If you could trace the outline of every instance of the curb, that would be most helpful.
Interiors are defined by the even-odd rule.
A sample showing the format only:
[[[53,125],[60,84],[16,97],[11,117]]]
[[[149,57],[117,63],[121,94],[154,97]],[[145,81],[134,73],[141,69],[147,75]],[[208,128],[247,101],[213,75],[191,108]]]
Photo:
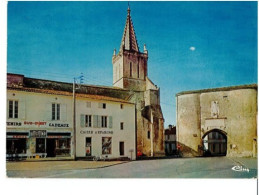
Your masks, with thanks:
[[[79,167],[74,166],[76,167],[59,168],[54,170],[57,171],[65,171],[65,170],[69,171],[74,170],[78,170],[97,169],[104,168],[117,165],[132,162],[130,161],[124,161],[117,163],[113,164],[105,165],[102,166],[102,165],[95,167],[86,167],[88,166],[84,167],[83,166]],[[6,167],[6,171],[32,171],[30,170],[26,170],[22,169],[18,170],[14,170],[8,169]],[[46,171],[46,170],[37,170],[40,171]],[[45,161],[40,161],[43,162]],[[50,170],[47,170],[47,172],[48,171]]]

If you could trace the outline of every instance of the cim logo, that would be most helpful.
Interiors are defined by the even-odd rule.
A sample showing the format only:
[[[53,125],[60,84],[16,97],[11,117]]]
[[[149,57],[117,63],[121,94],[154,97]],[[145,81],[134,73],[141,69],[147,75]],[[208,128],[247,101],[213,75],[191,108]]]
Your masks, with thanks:
[[[236,166],[232,167],[233,172],[234,171],[243,172],[249,172],[249,169],[242,166]]]

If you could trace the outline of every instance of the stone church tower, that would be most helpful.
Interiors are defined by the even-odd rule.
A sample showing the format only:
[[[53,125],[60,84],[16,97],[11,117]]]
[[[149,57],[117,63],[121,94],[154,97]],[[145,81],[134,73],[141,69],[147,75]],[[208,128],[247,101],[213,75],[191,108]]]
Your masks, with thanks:
[[[164,155],[164,121],[162,111],[160,105],[160,91],[158,87],[152,83],[152,81],[147,77],[148,73],[147,65],[148,59],[148,52],[144,44],[144,53],[140,52],[137,41],[130,13],[130,9],[128,6],[128,13],[119,51],[117,54],[115,49],[112,57],[113,69],[113,86],[131,91],[128,100],[136,104],[136,108],[137,122],[136,126],[137,132],[137,151],[148,156],[157,156]]]
[[[128,7],[128,13],[125,28],[123,34],[119,52],[117,56],[115,51],[112,59],[113,65],[113,85],[122,88],[130,89],[135,90],[141,90],[141,91],[145,90],[145,84],[147,73],[147,66],[148,54],[146,48],[144,48],[144,53],[140,53],[139,49],[131,18],[130,14],[130,10]]]

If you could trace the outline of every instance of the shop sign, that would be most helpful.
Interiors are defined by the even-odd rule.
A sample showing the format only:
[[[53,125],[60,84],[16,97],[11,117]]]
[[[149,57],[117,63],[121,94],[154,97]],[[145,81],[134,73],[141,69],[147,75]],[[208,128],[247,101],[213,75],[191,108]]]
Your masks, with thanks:
[[[93,134],[93,131],[87,131],[81,130],[80,133],[83,134]]]
[[[7,138],[28,138],[28,136],[22,135],[7,135]]]
[[[33,125],[40,127],[41,126],[46,126],[47,124],[47,122],[41,121],[35,121],[37,122],[29,121],[24,121],[23,124],[26,125],[32,126]],[[51,127],[58,127],[62,128],[62,127],[64,128],[69,127],[69,124],[57,123],[49,123],[48,126]],[[19,126],[23,125],[21,124],[23,123],[18,123],[10,122],[6,125]]]
[[[7,124],[6,122],[7,126],[21,126],[23,124],[20,122],[7,122]]]
[[[49,123],[49,126],[52,127],[69,127],[69,124],[53,123]]]
[[[113,134],[113,131],[93,131],[87,130],[89,131],[81,130],[80,133],[83,134]]]
[[[30,130],[30,136],[33,137],[46,137],[46,130]]]
[[[24,125],[32,125],[41,126],[46,125],[47,122],[39,121],[34,122],[28,121],[24,121]]]
[[[71,138],[71,136],[59,136],[53,135],[55,136],[49,136],[48,134],[47,138]]]

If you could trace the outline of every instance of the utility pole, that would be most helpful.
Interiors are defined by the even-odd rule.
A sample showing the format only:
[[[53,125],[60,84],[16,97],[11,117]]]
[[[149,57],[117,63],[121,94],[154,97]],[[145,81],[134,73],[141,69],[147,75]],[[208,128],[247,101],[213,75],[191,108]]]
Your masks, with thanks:
[[[74,133],[73,139],[74,137],[73,141],[74,145],[73,143],[74,147],[73,151],[74,155],[74,159],[76,159],[76,108],[75,104],[76,106],[75,101],[76,101],[75,98],[76,100],[75,95],[75,80],[76,80],[74,77],[73,84],[73,117],[72,115],[73,119],[73,135]]]
[[[73,117],[72,115],[73,119],[73,131],[74,137],[73,135],[74,140],[73,138],[74,152],[73,150],[74,159],[76,159],[76,93],[75,95],[76,89],[76,79],[80,79],[80,84],[84,83],[83,82],[83,77],[84,77],[82,73],[81,72],[81,76],[78,77],[73,79]]]

